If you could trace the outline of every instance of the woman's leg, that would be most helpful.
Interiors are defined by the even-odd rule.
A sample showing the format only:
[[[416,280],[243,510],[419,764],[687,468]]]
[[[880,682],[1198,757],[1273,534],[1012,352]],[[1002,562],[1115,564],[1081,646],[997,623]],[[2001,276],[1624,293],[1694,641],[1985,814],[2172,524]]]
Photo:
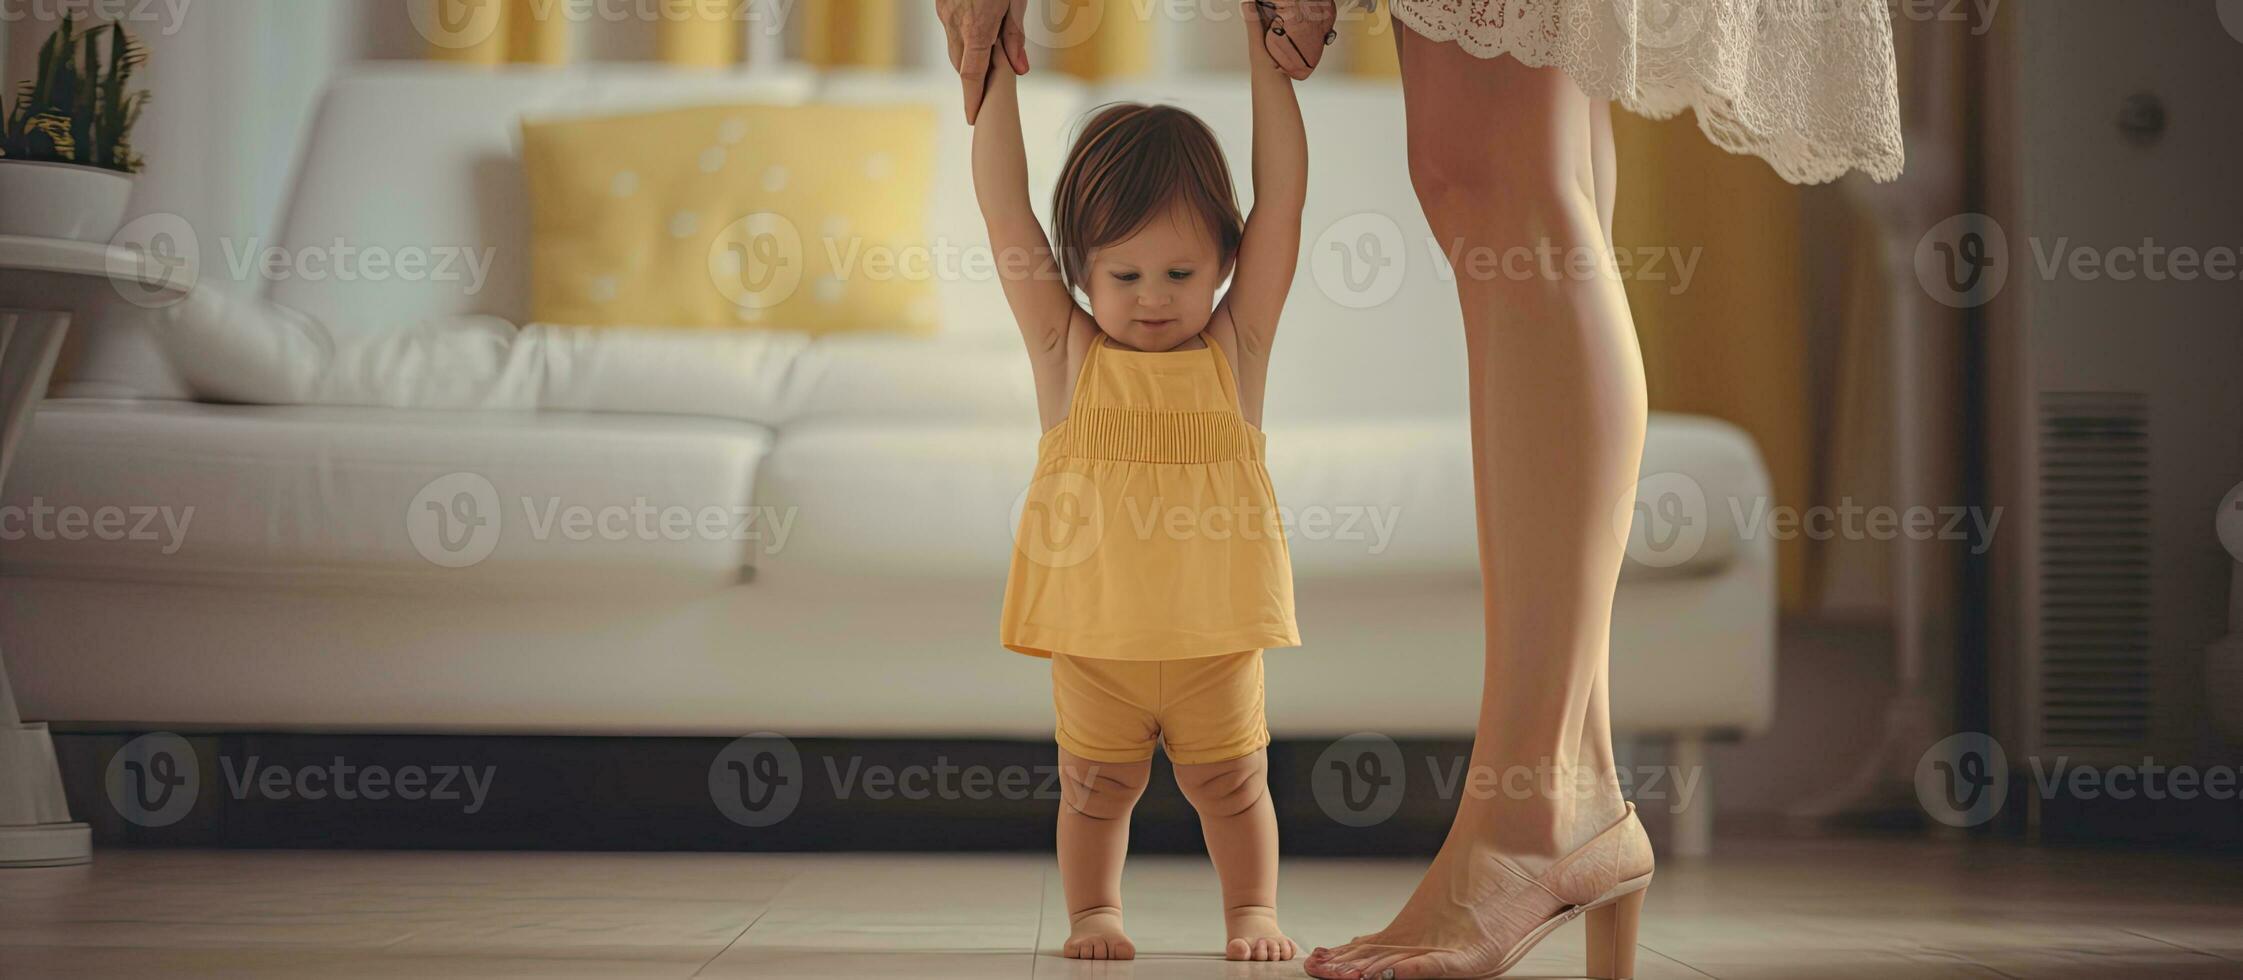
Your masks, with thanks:
[[[1617,181],[1617,167],[1610,100],[1597,100],[1591,103],[1592,151],[1595,179],[1596,199],[1604,240],[1609,247],[1613,244],[1614,213]]]
[[[1529,275],[1515,275],[1518,263],[1459,261],[1456,279],[1466,332],[1479,539],[1488,629],[1482,705],[1471,759],[1494,794],[1466,794],[1446,842],[1417,892],[1386,930],[1362,938],[1365,943],[1460,952],[1424,955],[1345,947],[1308,961],[1315,976],[1374,975],[1391,966],[1399,977],[1439,976],[1490,968],[1504,923],[1494,910],[1472,907],[1516,871],[1532,876],[1625,815],[1612,760],[1605,678],[1612,601],[1626,545],[1612,518],[1622,499],[1632,499],[1647,421],[1643,368],[1624,291],[1605,261],[1589,276],[1576,272],[1585,257],[1609,258],[1605,221],[1609,164],[1600,165],[1597,107],[1559,70],[1530,68],[1510,58],[1485,60],[1401,30],[1412,180],[1440,245],[1463,261],[1479,248],[1500,259],[1520,247],[1560,257]]]

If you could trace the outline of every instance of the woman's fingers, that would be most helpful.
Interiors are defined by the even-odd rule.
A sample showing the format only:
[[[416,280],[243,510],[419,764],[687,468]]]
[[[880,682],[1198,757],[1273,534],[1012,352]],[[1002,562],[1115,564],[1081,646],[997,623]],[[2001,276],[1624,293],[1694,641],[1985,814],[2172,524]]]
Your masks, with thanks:
[[[1024,9],[1024,0],[938,0],[937,12],[946,32],[951,60],[961,79],[966,116],[970,125],[976,120],[985,94],[994,50],[1005,27],[1009,11],[1017,5]],[[1025,62],[1024,41],[1016,64]]]
[[[1337,6],[1335,0],[1263,0],[1263,10],[1266,27],[1265,42],[1273,61],[1290,76],[1297,80],[1306,80],[1319,65],[1337,22]]]
[[[978,44],[968,41],[959,67],[962,84],[966,118],[970,126],[977,121],[978,113],[985,97],[992,60],[992,46],[986,43]]]
[[[1027,74],[1030,69],[1024,27],[1027,12],[1026,5],[1029,0],[1012,0],[1010,8],[1001,29],[1003,47],[1015,73],[1021,75]]]
[[[1299,13],[1299,0],[1261,0],[1258,4],[1263,19],[1265,47],[1276,65],[1290,77],[1296,80],[1305,80],[1314,71],[1315,63],[1296,42],[1295,35],[1303,23]]]

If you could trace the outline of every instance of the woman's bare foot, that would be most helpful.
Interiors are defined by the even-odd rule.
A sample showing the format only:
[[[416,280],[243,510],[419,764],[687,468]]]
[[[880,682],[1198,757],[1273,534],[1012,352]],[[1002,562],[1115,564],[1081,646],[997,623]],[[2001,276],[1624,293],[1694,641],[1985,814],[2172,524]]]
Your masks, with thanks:
[[[1068,959],[1127,960],[1135,958],[1134,945],[1124,933],[1121,909],[1109,906],[1102,906],[1071,914],[1071,933],[1063,948],[1063,953]]]
[[[1298,953],[1297,945],[1283,933],[1279,926],[1274,908],[1267,906],[1240,906],[1225,911],[1227,940],[1225,954],[1228,960],[1280,961],[1293,959]]]

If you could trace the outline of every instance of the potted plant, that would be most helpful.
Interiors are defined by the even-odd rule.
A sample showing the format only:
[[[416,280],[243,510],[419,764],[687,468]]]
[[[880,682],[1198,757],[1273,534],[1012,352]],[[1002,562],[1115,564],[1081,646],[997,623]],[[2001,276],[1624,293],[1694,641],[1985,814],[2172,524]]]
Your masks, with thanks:
[[[107,241],[120,229],[141,158],[130,146],[129,135],[149,100],[148,92],[132,88],[133,73],[146,62],[145,49],[119,23],[80,30],[74,17],[67,16],[39,50],[35,77],[22,83],[13,104],[0,111],[0,234]]]

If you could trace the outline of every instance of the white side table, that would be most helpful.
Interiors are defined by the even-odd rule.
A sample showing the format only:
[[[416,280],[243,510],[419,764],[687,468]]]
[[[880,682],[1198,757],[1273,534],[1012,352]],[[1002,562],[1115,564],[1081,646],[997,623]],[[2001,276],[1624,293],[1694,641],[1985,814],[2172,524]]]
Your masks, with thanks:
[[[0,488],[4,482],[32,417],[47,388],[73,315],[80,312],[89,288],[116,288],[126,299],[146,306],[160,306],[184,297],[191,286],[191,269],[154,260],[140,250],[115,245],[0,235],[0,412]],[[0,651],[0,868],[72,865],[91,861],[91,828],[70,818],[48,726],[23,722],[8,678],[4,651]]]

